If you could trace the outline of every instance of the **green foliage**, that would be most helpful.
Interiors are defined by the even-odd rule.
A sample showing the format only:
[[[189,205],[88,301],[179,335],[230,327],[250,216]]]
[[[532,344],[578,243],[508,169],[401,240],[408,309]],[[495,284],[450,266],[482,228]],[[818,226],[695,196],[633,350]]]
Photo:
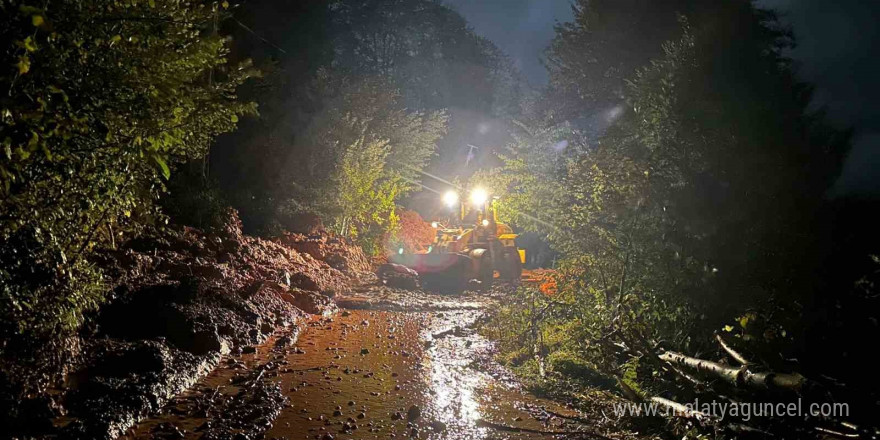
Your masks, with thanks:
[[[499,216],[503,221],[518,225],[528,231],[539,231],[552,235],[560,233],[559,218],[553,209],[564,204],[564,198],[567,192],[564,180],[552,178],[563,173],[571,156],[577,151],[577,140],[581,137],[567,124],[542,128],[534,128],[520,122],[513,121],[520,130],[512,134],[513,140],[507,147],[506,152],[500,156],[505,165],[501,168],[477,171],[471,178],[469,187],[483,186],[492,194],[505,194],[496,204]]]
[[[0,249],[0,293],[4,299],[4,331],[27,334],[48,335],[54,333],[64,334],[78,327],[83,318],[83,312],[94,309],[104,298],[104,285],[100,273],[82,258],[67,263],[48,259],[34,239],[35,233],[17,235],[14,240],[6,241]]]
[[[537,387],[544,380],[541,376],[543,357],[547,348],[554,353],[561,349],[558,345],[546,346],[543,332],[552,330],[559,321],[547,313],[550,305],[550,298],[531,288],[520,288],[498,307],[488,323],[484,324],[481,330],[487,337],[498,343],[499,353],[498,360],[532,385]]]
[[[381,79],[354,80],[324,71],[315,88],[325,96],[325,105],[303,137],[295,147],[301,154],[290,163],[284,178],[296,202],[304,204],[309,201],[316,212],[320,213],[328,227],[340,234],[357,240],[369,253],[378,254],[384,249],[386,241],[397,226],[396,201],[417,187],[420,173],[434,153],[436,143],[445,132],[446,117],[444,112],[421,113],[407,111],[400,102],[400,96],[390,83]]]
[[[205,178],[200,170],[196,170],[191,167],[181,167],[172,177],[166,185],[168,192],[166,196],[160,199],[160,204],[163,213],[167,215],[171,223],[190,226],[205,230],[213,230],[223,227],[226,223],[228,203],[219,190],[216,183]]]
[[[123,234],[136,232],[140,224],[161,218],[153,203],[175,163],[204,156],[214,136],[234,129],[240,115],[255,113],[255,105],[236,101],[235,88],[255,73],[247,64],[233,66],[226,64],[228,40],[208,32],[219,13],[213,3],[197,1],[162,1],[134,2],[61,0],[33,6],[18,0],[0,3],[0,86],[4,96],[0,102],[0,141],[3,151],[0,158],[0,247],[8,258],[0,275],[3,335],[60,336],[78,328],[85,312],[94,309],[101,299],[100,277],[87,261],[94,246],[114,243]],[[11,261],[32,262],[24,266],[6,265]]]
[[[625,81],[631,77],[637,69],[663,54],[661,46],[663,42],[675,38],[680,30],[676,20],[677,14],[686,14],[699,7],[712,8],[714,4],[690,0],[667,0],[660,2],[648,2],[640,0],[574,0],[573,5],[573,21],[556,25],[556,34],[545,54],[550,81],[542,107],[548,112],[551,118],[562,121],[584,119],[591,125],[606,125],[596,118],[613,106],[623,103],[627,95]]]
[[[584,356],[585,350],[590,343],[584,336],[585,323],[581,320],[587,311],[579,308],[581,304],[566,292],[547,292],[531,287],[524,287],[519,289],[504,302],[482,328],[482,332],[499,343],[499,362],[513,369],[533,387],[540,388],[547,386],[555,388],[554,381],[570,381],[580,387],[597,387],[612,389],[616,387],[608,372],[603,372],[593,363]]]
[[[377,254],[381,247],[382,231],[395,229],[397,222],[397,218],[394,212],[394,203],[399,187],[393,179],[383,179],[383,173],[389,153],[388,141],[374,140],[365,145],[366,141],[362,138],[346,148],[342,155],[341,162],[334,178],[334,190],[338,192],[338,197],[327,200],[334,206],[329,207],[338,213],[332,224],[337,233],[357,239],[362,243],[369,254]]]
[[[285,52],[281,52],[244,32],[235,44],[244,51],[264,51],[271,60],[265,80],[251,90],[260,103],[261,119],[247,122],[238,133],[218,141],[225,154],[213,154],[213,162],[225,177],[219,180],[241,214],[246,231],[270,233],[299,215],[320,214],[329,228],[344,232],[378,250],[393,226],[390,209],[392,192],[398,201],[422,179],[420,172],[432,161],[434,171],[458,158],[464,137],[488,119],[518,114],[520,97],[527,88],[508,58],[489,42],[475,34],[459,14],[435,0],[338,0],[330,1],[305,0],[279,3],[276,8],[243,8],[237,17]],[[362,166],[348,168],[344,174],[356,173],[361,198],[342,206],[337,201],[339,185],[352,185],[352,179],[338,180],[347,150],[385,150],[385,170],[369,193],[363,192],[374,176]]]

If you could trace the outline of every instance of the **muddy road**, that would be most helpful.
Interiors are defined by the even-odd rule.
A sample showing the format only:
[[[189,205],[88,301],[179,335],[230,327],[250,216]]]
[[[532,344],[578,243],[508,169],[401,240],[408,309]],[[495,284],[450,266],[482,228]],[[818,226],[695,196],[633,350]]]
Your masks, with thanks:
[[[198,438],[357,439],[380,438],[468,439],[596,438],[582,431],[583,425],[574,422],[578,415],[561,405],[529,395],[505,370],[492,361],[493,344],[475,332],[474,325],[493,301],[471,297],[408,298],[371,296],[367,293],[339,301],[343,311],[328,317],[312,317],[298,334],[296,328],[275,333],[268,341],[251,352],[223,359],[220,367],[187,392],[172,401],[160,415],[141,422],[125,439],[171,438]]]

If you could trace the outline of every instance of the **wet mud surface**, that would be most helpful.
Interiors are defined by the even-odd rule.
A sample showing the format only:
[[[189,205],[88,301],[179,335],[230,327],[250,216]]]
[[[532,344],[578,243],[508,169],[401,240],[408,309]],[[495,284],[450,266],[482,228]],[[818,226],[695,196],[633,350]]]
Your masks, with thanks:
[[[123,438],[132,439],[169,438],[201,438],[356,439],[379,438],[466,439],[594,438],[578,420],[579,414],[556,403],[531,396],[520,387],[510,374],[492,361],[493,345],[471,328],[481,318],[488,299],[442,297],[443,310],[401,311],[402,307],[382,307],[381,302],[357,302],[359,309],[346,309],[331,317],[313,317],[298,336],[293,329],[277,333],[253,352],[224,358],[218,369],[167,405],[160,414],[139,424]],[[458,302],[463,308],[451,307]]]

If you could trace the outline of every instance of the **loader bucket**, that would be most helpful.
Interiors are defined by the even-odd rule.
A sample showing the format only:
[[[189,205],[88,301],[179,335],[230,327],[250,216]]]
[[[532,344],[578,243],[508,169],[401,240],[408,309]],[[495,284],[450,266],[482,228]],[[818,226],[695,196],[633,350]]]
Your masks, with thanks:
[[[446,291],[461,291],[466,287],[467,283],[473,276],[472,261],[468,256],[452,253],[434,253],[430,254],[404,254],[394,255],[389,259],[393,263],[403,265],[416,271],[419,275],[423,286],[431,290]]]

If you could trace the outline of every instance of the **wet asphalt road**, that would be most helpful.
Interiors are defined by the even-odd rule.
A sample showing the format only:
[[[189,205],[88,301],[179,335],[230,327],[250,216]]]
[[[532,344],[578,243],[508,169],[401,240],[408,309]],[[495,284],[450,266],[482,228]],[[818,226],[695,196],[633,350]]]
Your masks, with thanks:
[[[492,361],[492,344],[471,328],[482,312],[477,308],[454,310],[410,312],[379,310],[346,310],[330,318],[314,318],[308,322],[296,344],[286,344],[290,335],[279,332],[254,352],[225,359],[221,366],[192,389],[175,400],[160,415],[141,422],[127,438],[204,438],[204,427],[235,414],[194,408],[208,396],[241,395],[254,385],[239,380],[250,373],[257,380],[278,384],[285,400],[269,418],[262,418],[251,424],[242,423],[238,438],[255,438],[264,433],[265,438],[304,439],[368,439],[372,438],[477,439],[578,438],[579,427],[565,416],[577,416],[570,409],[525,393],[508,373]]]

